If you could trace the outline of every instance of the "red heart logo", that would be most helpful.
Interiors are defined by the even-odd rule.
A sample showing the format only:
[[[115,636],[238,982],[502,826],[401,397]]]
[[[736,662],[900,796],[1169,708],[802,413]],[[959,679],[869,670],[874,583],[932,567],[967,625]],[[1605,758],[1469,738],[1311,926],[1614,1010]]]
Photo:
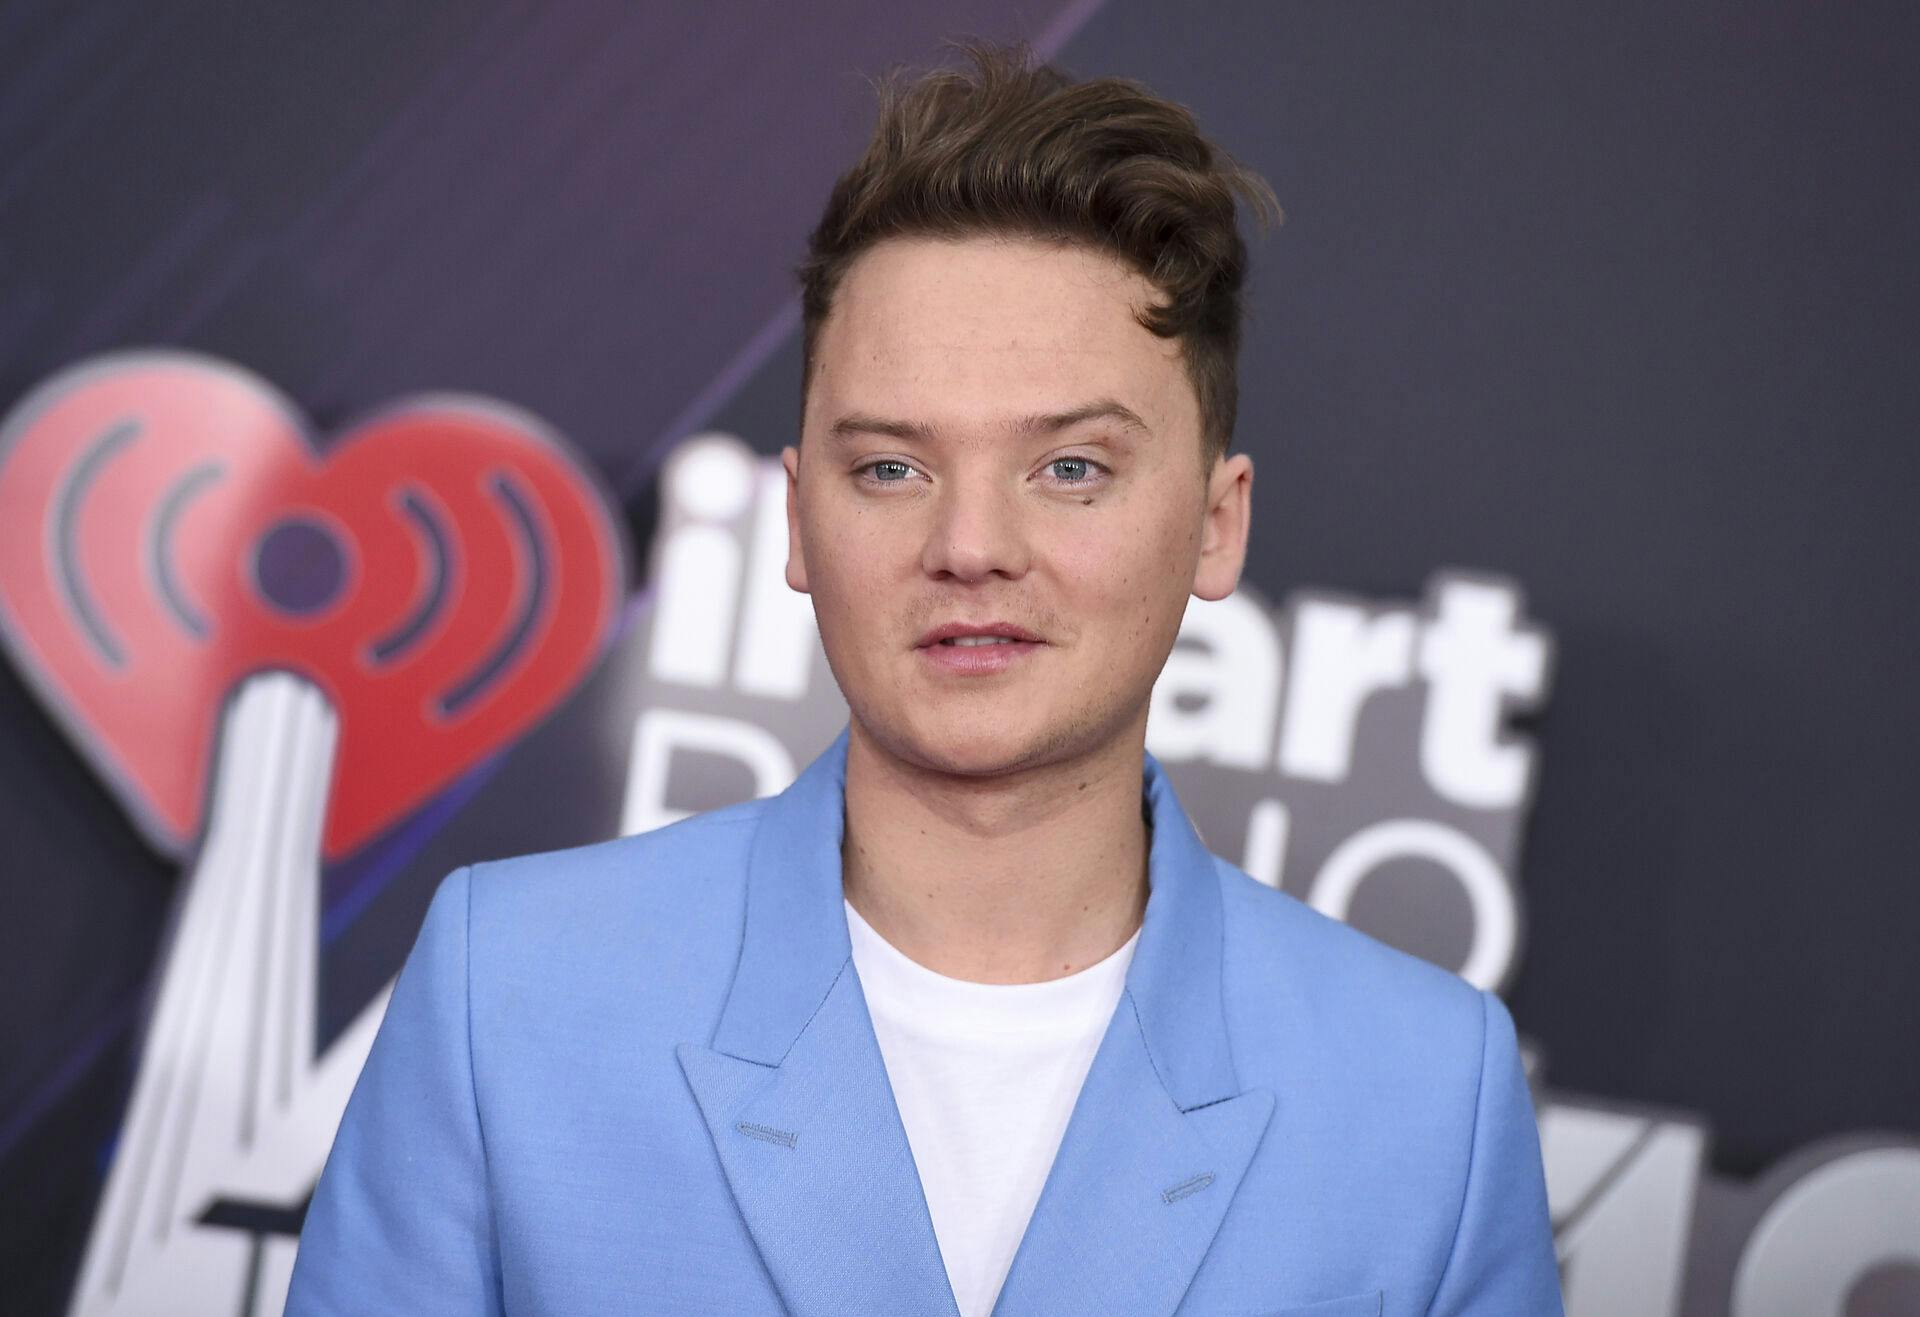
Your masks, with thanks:
[[[295,408],[264,381],[227,362],[182,352],[135,352],[96,358],[61,373],[32,391],[0,424],[0,633],[14,661],[155,846],[182,856],[199,835],[221,705],[240,678],[266,668],[287,668],[315,682],[333,702],[340,724],[322,851],[329,861],[350,853],[547,713],[582,679],[609,642],[626,583],[620,525],[587,468],[536,419],[495,401],[446,395],[415,398],[361,422],[318,455]]]

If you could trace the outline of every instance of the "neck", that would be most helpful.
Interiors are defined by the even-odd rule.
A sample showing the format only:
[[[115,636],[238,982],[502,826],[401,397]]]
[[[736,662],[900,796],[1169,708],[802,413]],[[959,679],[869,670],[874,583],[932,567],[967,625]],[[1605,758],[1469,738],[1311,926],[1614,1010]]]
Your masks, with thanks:
[[[1142,814],[1143,718],[1114,744],[1083,758],[988,779],[928,771],[887,754],[852,723],[847,758],[843,888],[847,901],[881,936],[915,962],[949,977],[984,983],[1036,983],[1079,971],[1115,952],[1141,926],[1147,897],[1147,830]]]

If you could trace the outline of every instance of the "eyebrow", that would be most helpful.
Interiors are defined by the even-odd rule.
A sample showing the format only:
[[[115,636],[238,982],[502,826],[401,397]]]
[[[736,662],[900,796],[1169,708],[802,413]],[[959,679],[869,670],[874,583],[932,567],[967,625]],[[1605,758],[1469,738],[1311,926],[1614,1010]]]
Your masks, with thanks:
[[[1135,411],[1113,398],[1098,398],[1063,411],[1036,414],[1014,419],[1008,428],[1020,434],[1051,434],[1094,419],[1111,420],[1142,437],[1150,437],[1151,429]],[[885,418],[857,412],[840,417],[829,429],[829,434],[837,438],[860,434],[886,435],[903,441],[928,442],[936,436],[936,428],[926,422]]]

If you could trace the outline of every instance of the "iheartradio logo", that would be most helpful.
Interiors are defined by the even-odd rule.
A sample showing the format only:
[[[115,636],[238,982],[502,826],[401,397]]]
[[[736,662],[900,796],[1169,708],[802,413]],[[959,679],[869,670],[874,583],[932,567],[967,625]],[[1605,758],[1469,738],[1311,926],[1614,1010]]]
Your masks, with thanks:
[[[262,380],[229,363],[181,352],[134,352],[93,359],[55,376],[23,399],[0,429],[0,642],[151,843],[165,854],[185,855],[203,826],[220,708],[245,676],[266,670],[287,670],[318,686],[340,720],[322,847],[329,861],[351,853],[541,717],[572,689],[604,649],[624,592],[625,554],[606,500],[585,466],[535,418],[493,400],[445,395],[414,398],[356,423],[320,453],[292,405]]]
[[[145,836],[161,852],[188,860],[129,1105],[71,1300],[71,1314],[279,1311],[310,1189],[386,1006],[382,990],[321,1053],[316,1031],[319,863],[354,853],[484,758],[518,738],[577,687],[608,647],[625,590],[625,556],[616,520],[586,467],[534,417],[486,398],[417,396],[357,423],[319,452],[292,406],[261,379],[220,360],[174,352],[134,352],[86,361],[39,386],[0,425],[0,643]]]

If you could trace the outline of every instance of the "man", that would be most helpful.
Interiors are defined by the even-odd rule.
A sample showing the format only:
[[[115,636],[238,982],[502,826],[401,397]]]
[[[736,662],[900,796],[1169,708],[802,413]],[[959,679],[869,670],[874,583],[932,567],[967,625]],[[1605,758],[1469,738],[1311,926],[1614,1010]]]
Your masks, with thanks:
[[[977,50],[973,67],[887,90],[869,151],[836,186],[802,268],[806,366],[800,443],[787,450],[791,586],[811,594],[827,656],[852,713],[846,733],[784,793],[635,838],[457,871],[436,894],[315,1193],[292,1282],[290,1313],[1062,1313],[1543,1314],[1561,1310],[1535,1131],[1509,1016],[1495,998],[1308,910],[1206,853],[1143,741],[1149,698],[1190,596],[1217,600],[1235,588],[1249,532],[1251,461],[1229,453],[1244,254],[1235,196],[1261,202],[1265,187],[1208,145],[1184,111],[1127,82],[1071,83],[1008,52]]]

